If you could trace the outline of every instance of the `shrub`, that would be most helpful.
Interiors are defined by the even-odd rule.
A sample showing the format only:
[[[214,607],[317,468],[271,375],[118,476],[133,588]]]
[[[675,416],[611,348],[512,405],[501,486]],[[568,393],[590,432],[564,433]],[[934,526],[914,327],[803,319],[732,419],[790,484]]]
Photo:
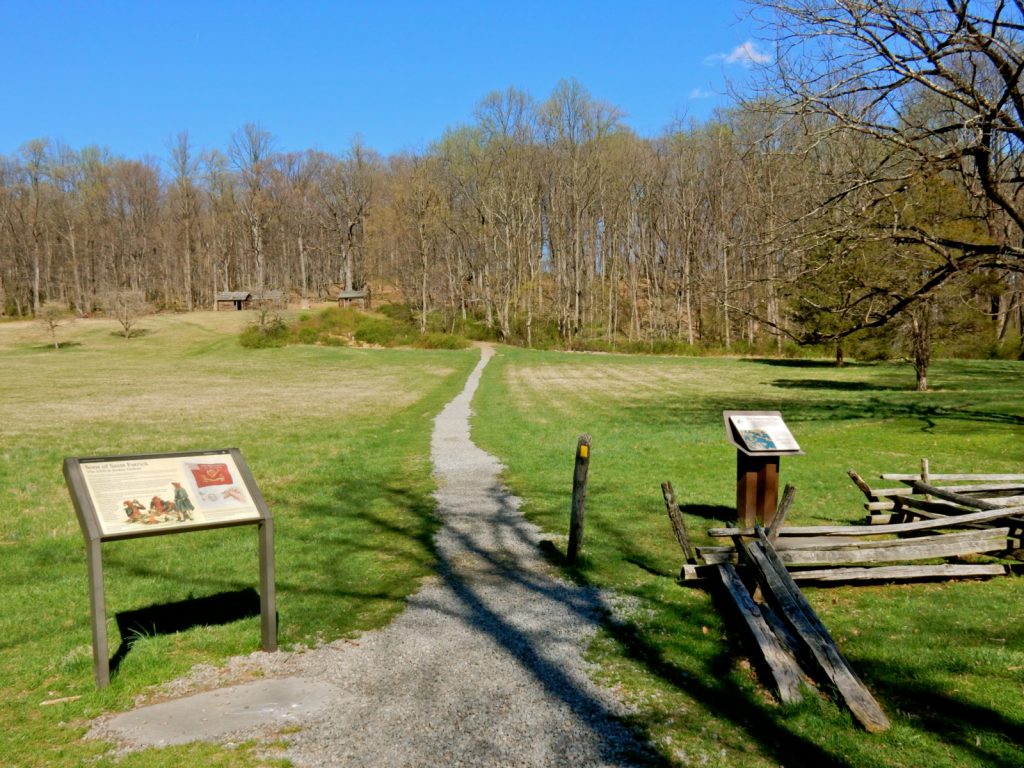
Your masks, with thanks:
[[[429,349],[463,349],[469,346],[470,342],[466,339],[461,337],[442,333],[428,333],[419,337],[416,341],[415,346],[420,348]]]
[[[240,335],[240,343],[243,347],[252,348],[267,348],[282,347],[286,345],[290,338],[290,331],[283,319],[278,316],[262,316],[245,328]]]
[[[460,349],[468,346],[468,341],[461,336],[441,332],[419,333],[416,318],[406,305],[383,305],[379,313],[367,314],[352,308],[329,307],[314,315],[305,312],[290,328],[285,330],[283,339],[278,338],[276,330],[261,335],[255,330],[247,330],[243,343],[247,346],[279,346],[290,341],[305,344],[322,344],[328,346],[345,346],[351,340],[364,344],[385,347],[408,346],[431,349]]]
[[[361,343],[387,347],[407,345],[413,345],[417,339],[418,335],[416,330],[399,322],[386,318],[363,316],[358,319],[354,338]]]
[[[296,337],[299,343],[306,344],[316,344],[321,334],[316,328],[310,327],[300,327]]]

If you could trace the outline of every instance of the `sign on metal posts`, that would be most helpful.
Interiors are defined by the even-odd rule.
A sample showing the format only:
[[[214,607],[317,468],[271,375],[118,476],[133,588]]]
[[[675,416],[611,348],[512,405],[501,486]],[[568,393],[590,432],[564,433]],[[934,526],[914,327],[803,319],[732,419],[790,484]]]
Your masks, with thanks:
[[[727,438],[737,449],[737,519],[740,527],[752,527],[756,524],[770,525],[777,509],[780,456],[804,454],[778,411],[725,411],[723,415]]]
[[[64,459],[64,474],[86,544],[90,589],[95,676],[98,688],[109,684],[110,668],[101,549],[102,542],[251,524],[258,526],[262,648],[267,651],[276,650],[276,610],[272,516],[241,453],[235,448],[207,451]]]

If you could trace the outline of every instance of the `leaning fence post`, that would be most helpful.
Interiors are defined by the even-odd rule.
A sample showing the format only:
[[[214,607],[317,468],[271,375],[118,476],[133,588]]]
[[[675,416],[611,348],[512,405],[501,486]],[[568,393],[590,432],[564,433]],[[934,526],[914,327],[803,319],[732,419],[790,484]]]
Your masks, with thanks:
[[[588,474],[591,439],[590,434],[584,434],[579,437],[576,453],[573,481],[572,502],[568,545],[566,558],[569,565],[575,565],[583,542],[585,502]]]

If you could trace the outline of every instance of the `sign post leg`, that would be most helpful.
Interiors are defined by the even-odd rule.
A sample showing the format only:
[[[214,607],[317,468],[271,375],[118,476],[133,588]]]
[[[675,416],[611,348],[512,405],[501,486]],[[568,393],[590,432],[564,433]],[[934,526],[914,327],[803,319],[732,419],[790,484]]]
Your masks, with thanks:
[[[273,521],[268,517],[259,524],[260,593],[261,615],[261,637],[263,650],[268,652],[277,651],[277,625],[273,538]]]
[[[98,688],[105,688],[110,683],[110,663],[105,611],[105,598],[101,556],[101,542],[97,539],[90,539],[87,548],[87,556],[89,576],[95,680]]]

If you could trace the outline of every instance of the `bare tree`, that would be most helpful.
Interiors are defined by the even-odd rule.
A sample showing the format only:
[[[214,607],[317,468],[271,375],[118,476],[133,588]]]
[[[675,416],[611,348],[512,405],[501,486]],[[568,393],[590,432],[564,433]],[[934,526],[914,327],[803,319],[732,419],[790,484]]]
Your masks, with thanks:
[[[63,302],[53,301],[48,301],[42,305],[36,315],[36,319],[46,330],[50,335],[54,348],[59,350],[60,346],[57,340],[57,330],[66,323],[69,317],[69,313],[66,306]]]
[[[266,238],[270,215],[268,193],[272,159],[273,139],[270,133],[256,124],[247,123],[232,138],[229,155],[242,181],[239,204],[247,225],[249,246],[255,269],[256,289],[263,291],[266,280]]]
[[[990,268],[1024,271],[1024,98],[1020,84],[1024,65],[1024,4],[997,0],[751,0],[775,35],[776,55],[756,109],[768,104],[786,131],[803,133],[805,158],[817,158],[817,190],[800,216],[790,219],[789,247],[820,252],[831,243],[836,254],[849,254],[848,244],[860,238],[887,242],[894,247],[917,246],[931,256],[925,268],[918,268],[914,284],[888,294],[867,291],[856,298],[872,304],[857,320],[818,338],[836,338],[860,328],[881,326],[961,272]],[[970,215],[990,222],[988,230],[950,226],[949,218],[914,216],[907,204],[939,179],[959,184],[972,201]]]
[[[168,146],[173,180],[172,184],[174,217],[180,229],[183,285],[186,307],[190,312],[194,307],[194,257],[196,249],[199,212],[199,197],[196,183],[199,167],[199,161],[192,149],[187,131],[182,131]]]
[[[117,320],[122,328],[122,334],[126,341],[137,331],[137,324],[142,317],[150,313],[151,309],[143,291],[121,289],[115,291],[111,291],[104,295],[102,305],[107,314]]]

